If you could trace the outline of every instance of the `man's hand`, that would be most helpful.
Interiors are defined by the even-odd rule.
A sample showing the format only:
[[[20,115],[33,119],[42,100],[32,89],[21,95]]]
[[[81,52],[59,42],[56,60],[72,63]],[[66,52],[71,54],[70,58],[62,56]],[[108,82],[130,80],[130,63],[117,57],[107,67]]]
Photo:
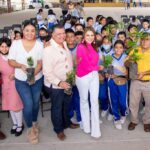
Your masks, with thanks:
[[[59,83],[59,87],[60,87],[66,90],[70,88],[70,84],[64,81],[62,81]]]
[[[138,78],[136,78],[140,80],[144,77],[145,73],[143,72],[139,73],[138,74]]]

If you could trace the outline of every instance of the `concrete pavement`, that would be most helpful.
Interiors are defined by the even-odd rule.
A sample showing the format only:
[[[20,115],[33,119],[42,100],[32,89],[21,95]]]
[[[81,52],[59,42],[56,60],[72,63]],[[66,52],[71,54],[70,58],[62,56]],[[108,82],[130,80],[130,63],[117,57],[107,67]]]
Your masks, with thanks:
[[[57,135],[53,132],[53,128],[50,119],[50,112],[46,112],[43,114],[45,114],[44,118],[41,117],[41,113],[39,113],[40,138],[40,142],[36,145],[32,145],[28,143],[26,136],[26,129],[20,137],[14,137],[16,136],[10,134],[9,132],[11,127],[11,119],[7,117],[7,113],[1,114],[0,115],[0,120],[2,123],[2,129],[7,136],[7,139],[3,141],[0,141],[0,150],[20,150],[18,149],[25,150],[34,150],[32,149],[41,150],[82,150],[135,150],[149,150],[150,148],[150,133],[146,133],[144,132],[142,123],[139,124],[134,131],[128,131],[127,128],[129,121],[127,120],[123,127],[123,130],[118,130],[114,128],[113,122],[109,122],[104,117],[103,122],[101,126],[102,137],[100,139],[96,140],[92,138],[89,134],[85,134],[81,129],[69,129],[65,130],[65,134],[67,135],[67,139],[63,142],[59,141],[56,136]]]
[[[82,150],[138,150],[150,150],[150,133],[144,133],[142,122],[136,127],[135,131],[128,131],[127,128],[129,122],[129,118],[121,131],[115,129],[112,122],[110,122],[103,118],[103,124],[101,125],[102,137],[98,140],[91,138],[89,134],[86,134],[80,129],[73,130],[69,129],[65,130],[66,136],[67,134],[67,139],[63,142],[59,141],[56,136],[56,135],[53,131],[52,125],[50,119],[50,112],[45,112],[45,117],[43,118],[41,117],[41,113],[39,113],[39,123],[41,132],[40,133],[40,143],[36,145],[32,145],[28,143],[26,136],[26,129],[20,137],[15,137],[9,133],[11,126],[11,119],[7,117],[7,113],[0,113],[0,120],[2,123],[2,131],[7,134],[7,139],[3,141],[0,141],[0,150],[34,150],[32,149],[41,150]],[[86,16],[91,16],[95,17],[97,14],[101,14],[105,16],[111,16],[118,20],[120,19],[120,15],[124,14],[129,15],[149,15],[150,8],[132,8],[126,12],[123,8],[85,8]],[[16,23],[20,23],[26,19],[33,17],[35,17],[37,10],[27,10],[25,11],[17,12],[10,14],[4,14],[0,16],[1,23],[0,24],[0,28]],[[61,10],[57,8],[53,10],[59,17]],[[46,15],[47,9],[44,14]]]

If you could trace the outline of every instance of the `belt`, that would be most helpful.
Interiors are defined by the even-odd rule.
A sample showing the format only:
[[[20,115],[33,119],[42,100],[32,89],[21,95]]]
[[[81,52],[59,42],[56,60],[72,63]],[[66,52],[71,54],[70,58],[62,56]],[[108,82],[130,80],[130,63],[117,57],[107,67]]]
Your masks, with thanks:
[[[127,77],[122,75],[118,75],[118,76],[113,77],[116,78],[125,78],[126,80]]]
[[[137,81],[144,82],[150,82],[150,80],[139,80]]]

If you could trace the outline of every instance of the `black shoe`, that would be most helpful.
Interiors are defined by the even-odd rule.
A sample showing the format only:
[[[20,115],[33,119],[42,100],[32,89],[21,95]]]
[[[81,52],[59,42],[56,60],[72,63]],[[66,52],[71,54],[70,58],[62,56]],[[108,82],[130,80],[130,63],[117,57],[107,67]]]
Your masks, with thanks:
[[[22,127],[17,127],[17,128],[21,128],[20,132],[19,130],[18,132],[16,128],[15,137],[16,135],[16,137],[21,135],[24,129],[24,125],[20,126]]]
[[[0,140],[4,140],[6,138],[5,134],[1,131],[0,132]]]
[[[17,126],[17,124],[16,126],[14,123],[13,128],[15,125],[16,128],[14,129],[12,128],[10,132],[11,134],[15,134],[16,133]]]

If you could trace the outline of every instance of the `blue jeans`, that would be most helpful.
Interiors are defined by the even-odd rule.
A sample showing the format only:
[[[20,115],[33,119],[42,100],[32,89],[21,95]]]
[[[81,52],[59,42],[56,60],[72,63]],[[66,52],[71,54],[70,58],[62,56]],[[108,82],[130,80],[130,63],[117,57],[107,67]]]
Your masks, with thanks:
[[[74,115],[74,110],[76,113],[77,121],[80,122],[81,120],[80,105],[80,99],[78,90],[76,86],[73,86],[72,93],[73,91],[72,98],[70,105],[70,117],[71,119]]]
[[[109,113],[112,114],[112,111],[110,105],[108,94],[108,83],[107,79],[105,79],[103,84],[102,82],[99,87],[99,97],[101,110],[105,111],[109,109]]]
[[[33,85],[29,85],[26,81],[21,81],[17,79],[15,79],[15,82],[16,88],[18,92],[23,103],[24,108],[23,111],[24,118],[28,128],[31,128],[32,127],[32,123],[37,121],[38,114],[39,108],[40,93],[41,93],[43,82],[43,78],[42,78],[38,80]]]
[[[65,94],[63,89],[54,89],[52,88],[50,92],[51,96],[51,103],[52,101],[51,110],[51,117],[54,129],[54,130],[57,134],[61,132],[63,132],[64,129],[70,126],[70,123],[69,108],[71,100],[71,96],[69,96]]]

